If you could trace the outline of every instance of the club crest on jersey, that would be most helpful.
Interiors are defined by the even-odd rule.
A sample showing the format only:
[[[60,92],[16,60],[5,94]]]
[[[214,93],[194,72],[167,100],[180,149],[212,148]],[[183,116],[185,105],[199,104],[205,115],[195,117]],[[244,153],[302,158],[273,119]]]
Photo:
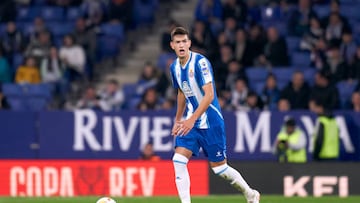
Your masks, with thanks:
[[[182,90],[185,96],[188,97],[194,96],[194,94],[191,89],[187,81],[183,81],[182,84]]]
[[[189,72],[189,77],[193,77],[194,75],[194,73],[192,69],[190,69]]]

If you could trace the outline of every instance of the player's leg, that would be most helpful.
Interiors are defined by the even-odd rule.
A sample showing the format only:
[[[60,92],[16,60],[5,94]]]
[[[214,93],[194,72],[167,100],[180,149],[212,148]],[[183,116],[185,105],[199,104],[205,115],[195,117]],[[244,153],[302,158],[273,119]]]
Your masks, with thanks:
[[[193,129],[185,136],[177,136],[175,139],[175,153],[173,157],[173,162],[175,175],[175,179],[176,185],[181,203],[191,203],[190,190],[190,178],[187,166],[187,164],[192,155],[198,155],[199,150],[199,146],[197,140],[197,130]]]
[[[255,190],[250,188],[250,187],[244,179],[240,173],[240,172],[235,169],[229,165],[228,166],[227,162],[225,158],[223,161],[216,162],[210,161],[210,165],[215,174],[223,178],[228,181],[232,186],[238,190],[243,193],[249,203],[258,203],[260,199],[260,194]]]
[[[226,153],[226,137],[224,127],[223,125],[219,125],[214,127],[209,130],[205,131],[203,137],[205,141],[200,143],[203,149],[208,158],[211,167],[214,173],[228,181],[235,188],[243,193],[249,203],[258,203],[260,196],[258,192],[250,187],[239,172],[231,166],[227,164]]]

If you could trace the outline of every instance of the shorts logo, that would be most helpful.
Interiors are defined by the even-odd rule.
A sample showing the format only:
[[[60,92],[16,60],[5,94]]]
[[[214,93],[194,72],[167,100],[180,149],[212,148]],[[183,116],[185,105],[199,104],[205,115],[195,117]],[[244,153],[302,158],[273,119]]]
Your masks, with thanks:
[[[219,151],[217,151],[216,156],[217,157],[221,157],[222,155],[223,154]]]
[[[194,94],[191,89],[187,81],[183,81],[182,83],[182,87],[183,93],[184,93],[186,97],[190,97],[195,95]]]

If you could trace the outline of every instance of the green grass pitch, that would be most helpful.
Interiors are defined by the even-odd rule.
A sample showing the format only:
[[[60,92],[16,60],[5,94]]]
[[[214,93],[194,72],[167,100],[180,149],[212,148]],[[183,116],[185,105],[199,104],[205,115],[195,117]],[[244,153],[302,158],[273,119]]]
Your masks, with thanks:
[[[313,198],[315,197],[299,198],[300,197],[287,198],[280,196],[270,196],[262,195],[260,203],[360,203],[360,196],[352,196],[347,198],[329,197]],[[14,198],[0,197],[0,203],[95,203],[98,197],[87,197],[65,198]],[[134,197],[130,198],[113,198],[119,203],[178,203],[180,202],[177,197]],[[223,195],[221,196],[193,197],[192,200],[193,203],[246,203],[244,197],[238,196]]]

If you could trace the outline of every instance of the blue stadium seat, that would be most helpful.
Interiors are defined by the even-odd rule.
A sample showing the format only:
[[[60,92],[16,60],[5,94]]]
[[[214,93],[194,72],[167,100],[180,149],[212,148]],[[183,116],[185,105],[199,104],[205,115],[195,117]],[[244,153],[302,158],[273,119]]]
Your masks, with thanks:
[[[27,92],[26,92],[28,97],[34,97],[41,98],[46,100],[50,100],[51,98],[51,86],[45,83],[41,83],[43,84],[30,84],[26,85],[26,88]]]
[[[261,23],[265,30],[269,28],[270,27],[275,27],[278,31],[279,34],[283,36],[286,36],[287,34],[287,27],[286,23],[282,22],[274,22],[268,21],[264,21]]]
[[[73,22],[67,23],[60,23],[62,22],[57,23],[51,22],[53,23],[48,23],[47,25],[52,34],[56,37],[60,36],[61,37],[67,34],[69,34],[73,32],[74,28],[74,24]]]
[[[245,70],[247,75],[247,76],[249,79],[249,81],[255,81],[253,82],[261,81],[265,81],[266,77],[267,77],[268,73],[267,69],[264,67],[249,67]]]
[[[127,102],[126,108],[130,110],[134,110],[137,109],[137,105],[140,103],[141,99],[142,98],[135,97],[137,98],[133,98],[129,99],[128,104]]]
[[[127,83],[122,85],[122,90],[123,88],[125,98],[129,99],[135,97],[136,95],[137,84],[135,83]]]
[[[330,13],[330,6],[328,5],[317,5],[313,6],[314,11],[315,11],[319,18],[322,18],[328,16]]]
[[[69,21],[74,21],[78,18],[83,16],[82,10],[78,7],[71,7],[67,9],[66,18]]]
[[[41,14],[40,16],[46,21],[59,21],[64,20],[64,12],[63,8],[59,7],[49,6],[43,6],[41,10]]]
[[[107,58],[113,57],[117,55],[119,53],[121,44],[119,39],[117,37],[105,36],[100,36],[97,43],[98,45],[98,60],[101,60]]]
[[[254,82],[250,85],[253,90],[259,95],[261,95],[263,90],[265,86],[265,81],[256,81],[258,82]]]
[[[14,53],[12,57],[13,67],[13,72],[15,72],[19,66],[23,64],[24,60],[24,55],[21,53],[15,53],[15,55]]]
[[[304,75],[304,79],[307,83],[308,82],[309,85],[313,85],[314,81],[315,73],[316,75],[317,70],[313,68],[305,68],[307,69],[303,69],[302,71]]]
[[[161,53],[158,58],[157,63],[157,67],[164,71],[166,70],[167,61],[170,59],[175,59],[176,57],[176,55],[172,53]]]
[[[38,111],[47,109],[48,105],[48,101],[44,98],[30,97],[32,98],[27,98],[26,102],[27,108],[28,110],[33,111]]]
[[[360,20],[360,3],[356,3],[358,4],[350,5],[342,5],[340,8],[340,13],[349,19],[353,19]]]
[[[297,37],[292,37],[288,36],[287,38],[286,36],[286,40],[289,53],[291,53],[295,51],[298,51],[299,49],[301,38]]]
[[[17,12],[17,16],[16,20],[19,21],[31,21],[36,17],[40,15],[40,7],[34,6],[30,6],[32,7],[19,7]]]
[[[292,55],[292,65],[296,67],[294,68],[303,67],[309,67],[311,63],[310,54],[311,53],[305,52],[294,52]]]
[[[125,37],[124,32],[124,26],[121,24],[117,24],[108,23],[101,25],[100,29],[102,34],[106,36],[115,37],[119,39],[121,41],[123,41]]]
[[[27,105],[26,107],[25,99],[22,97],[7,97],[7,100],[11,108],[11,110],[18,111],[22,111],[27,110]]]
[[[11,83],[7,83],[9,84],[3,84],[2,86],[2,90],[3,94],[7,97],[22,97],[24,95],[24,91],[22,85]]]
[[[150,24],[154,22],[154,16],[157,5],[158,4],[156,0],[142,2],[141,0],[135,0],[133,10],[134,8],[134,19],[136,26],[139,25],[146,24]]]
[[[24,33],[25,36],[28,36],[32,34],[33,32],[34,34],[34,24],[31,22],[17,22],[17,26],[19,29],[20,30]]]
[[[287,81],[291,80],[292,75],[294,71],[294,69],[290,68],[273,68],[271,72],[274,74],[278,82],[289,82]]]
[[[347,102],[349,102],[351,98],[351,96],[355,89],[358,83],[359,82],[351,82],[351,83],[347,81],[341,81],[336,84],[338,85],[336,85],[339,92],[339,97],[341,102],[341,106],[344,107],[346,106]]]

